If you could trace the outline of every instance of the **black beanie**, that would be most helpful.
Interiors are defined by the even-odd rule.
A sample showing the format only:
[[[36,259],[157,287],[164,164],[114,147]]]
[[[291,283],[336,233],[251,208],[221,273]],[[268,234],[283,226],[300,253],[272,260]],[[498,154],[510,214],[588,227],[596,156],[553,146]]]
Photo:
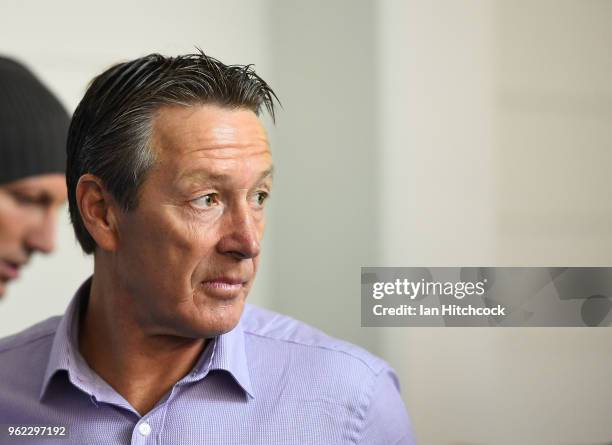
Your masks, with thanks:
[[[4,57],[0,57],[0,185],[27,177],[51,173],[64,173],[66,160],[66,141],[69,123],[69,118],[65,109],[55,97],[27,68],[15,61]]]

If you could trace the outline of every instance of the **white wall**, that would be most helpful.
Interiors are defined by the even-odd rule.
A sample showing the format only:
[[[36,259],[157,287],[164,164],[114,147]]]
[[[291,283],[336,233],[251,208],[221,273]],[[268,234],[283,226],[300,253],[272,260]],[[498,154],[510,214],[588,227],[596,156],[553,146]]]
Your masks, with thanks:
[[[383,264],[391,266],[495,266],[610,265],[612,244],[609,166],[612,116],[611,84],[612,62],[610,55],[612,4],[604,2],[538,1],[531,2],[471,0],[467,1],[387,0],[380,3],[379,28],[379,51],[382,70],[380,112],[383,164],[381,211]],[[612,387],[610,383],[612,331],[608,329],[413,328],[385,330],[384,354],[402,375],[404,394],[421,444],[585,444],[608,443],[612,437]]]
[[[275,309],[313,324],[331,334],[357,343],[378,353],[378,331],[360,327],[360,266],[377,263],[378,235],[376,203],[379,198],[379,160],[377,150],[377,115],[376,102],[378,69],[373,62],[376,54],[376,4],[368,0],[270,1],[270,41],[272,82],[283,104],[275,134],[273,153],[276,165],[269,232],[270,250],[268,259],[272,273],[269,304]]]

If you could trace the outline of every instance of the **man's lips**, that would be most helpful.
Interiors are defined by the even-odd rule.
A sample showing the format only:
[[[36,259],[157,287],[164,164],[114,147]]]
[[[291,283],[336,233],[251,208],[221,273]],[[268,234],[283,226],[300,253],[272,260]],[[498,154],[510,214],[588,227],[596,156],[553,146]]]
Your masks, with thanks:
[[[238,279],[240,278],[224,277],[218,277],[213,279],[204,281],[202,282],[202,286],[209,292],[215,295],[226,297],[233,297],[242,289],[244,285],[248,280]]]
[[[0,260],[0,276],[10,279],[14,279],[18,278],[20,268],[22,264],[10,261],[4,260]]]

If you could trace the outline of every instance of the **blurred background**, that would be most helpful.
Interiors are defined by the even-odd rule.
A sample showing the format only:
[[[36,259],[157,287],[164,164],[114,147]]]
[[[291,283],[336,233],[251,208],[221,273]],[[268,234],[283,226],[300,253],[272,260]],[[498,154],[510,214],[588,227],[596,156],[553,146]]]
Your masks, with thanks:
[[[73,111],[91,78],[113,63],[157,51],[169,55],[192,52],[196,46],[227,63],[255,63],[257,72],[273,86],[283,104],[275,127],[268,123],[276,169],[261,270],[250,301],[293,316],[336,336],[358,344],[386,359],[398,371],[405,400],[420,444],[600,444],[612,442],[612,330],[605,328],[360,328],[360,266],[612,266],[612,207],[610,203],[612,148],[612,2],[552,0],[327,0],[160,1],[46,2],[3,0],[0,6],[0,53],[23,60]],[[78,285],[92,272],[92,261],[80,253],[64,208],[61,215],[57,253],[37,258],[0,303],[0,336],[12,334],[44,318],[63,312]]]

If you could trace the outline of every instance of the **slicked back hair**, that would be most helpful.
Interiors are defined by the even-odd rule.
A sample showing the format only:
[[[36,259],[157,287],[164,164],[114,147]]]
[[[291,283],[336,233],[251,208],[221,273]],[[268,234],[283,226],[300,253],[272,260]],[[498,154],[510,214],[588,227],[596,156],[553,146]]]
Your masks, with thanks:
[[[138,190],[156,160],[150,144],[155,111],[165,105],[215,104],[224,107],[249,109],[259,115],[264,107],[274,120],[274,101],[278,99],[269,85],[254,72],[251,65],[227,65],[201,52],[175,57],[167,57],[157,54],[152,54],[127,62],[115,65],[94,78],[74,113],[69,130],[67,145],[67,168],[66,172],[70,215],[77,239],[87,254],[95,252],[96,243],[84,225],[76,201],[76,187],[80,177],[88,173],[97,176],[124,211],[133,210],[138,204]]]

